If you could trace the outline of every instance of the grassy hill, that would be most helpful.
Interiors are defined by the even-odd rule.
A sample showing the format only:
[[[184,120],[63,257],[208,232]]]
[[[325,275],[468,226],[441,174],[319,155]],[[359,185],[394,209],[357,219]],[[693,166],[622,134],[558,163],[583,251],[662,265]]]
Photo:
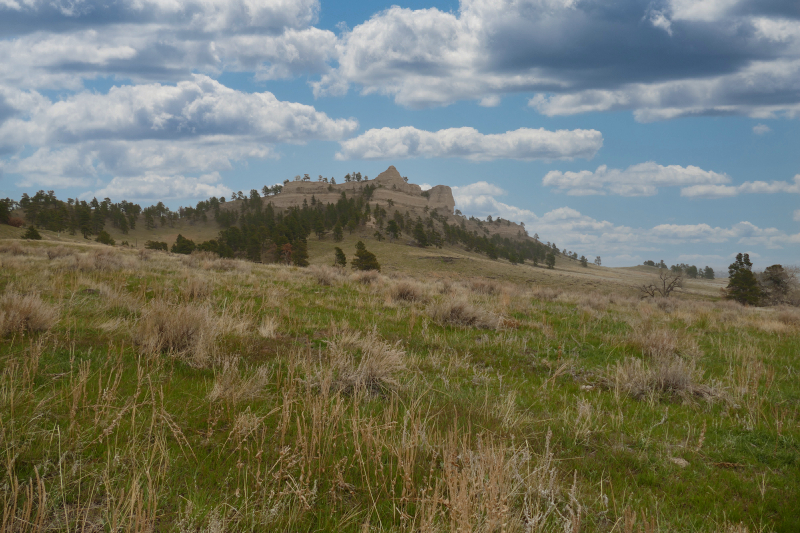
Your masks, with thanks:
[[[79,238],[45,234],[47,241],[0,240],[0,441],[5,452],[0,493],[4,531],[434,531],[711,532],[799,531],[800,519],[794,509],[800,497],[800,386],[797,381],[800,315],[793,309],[755,309],[713,300],[721,282],[694,281],[680,298],[639,300],[632,287],[649,272],[582,266],[560,257],[555,270],[496,261],[453,247],[423,249],[347,233],[343,242],[308,240],[312,267],[305,269],[221,259],[205,254],[182,256],[99,245]],[[356,274],[328,267],[336,244],[350,256],[360,238],[382,263],[384,272]],[[200,241],[216,229],[199,225],[155,230],[133,238],[166,240],[179,232]]]

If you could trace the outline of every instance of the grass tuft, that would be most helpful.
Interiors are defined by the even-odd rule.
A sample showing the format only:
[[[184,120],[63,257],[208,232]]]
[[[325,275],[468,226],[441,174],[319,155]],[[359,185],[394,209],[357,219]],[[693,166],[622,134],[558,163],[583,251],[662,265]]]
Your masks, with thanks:
[[[446,298],[446,299],[429,307],[428,311],[431,318],[442,326],[449,326],[473,327],[487,329],[495,329],[499,327],[501,323],[501,318],[487,311],[470,304],[466,299],[460,298]]]
[[[59,313],[57,309],[43,301],[38,295],[32,294],[24,295],[14,292],[6,292],[0,299],[0,336],[4,336],[10,333],[21,332],[34,332],[47,331],[55,325],[59,318]]]

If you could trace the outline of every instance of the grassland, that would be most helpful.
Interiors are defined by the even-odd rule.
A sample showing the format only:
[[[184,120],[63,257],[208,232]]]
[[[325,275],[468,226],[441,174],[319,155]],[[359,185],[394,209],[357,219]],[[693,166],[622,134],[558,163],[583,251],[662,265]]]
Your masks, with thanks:
[[[374,531],[789,532],[800,531],[800,448],[798,363],[800,315],[795,309],[756,309],[713,300],[720,283],[699,282],[678,298],[639,301],[631,286],[650,274],[645,270],[606,269],[559,262],[556,271],[485,260],[454,248],[435,250],[368,241],[384,267],[382,274],[354,274],[329,267],[333,242],[310,240],[311,267],[307,269],[98,246],[64,236],[61,243],[0,240],[0,444],[3,450],[2,529],[9,531]],[[351,254],[355,233],[339,245]]]

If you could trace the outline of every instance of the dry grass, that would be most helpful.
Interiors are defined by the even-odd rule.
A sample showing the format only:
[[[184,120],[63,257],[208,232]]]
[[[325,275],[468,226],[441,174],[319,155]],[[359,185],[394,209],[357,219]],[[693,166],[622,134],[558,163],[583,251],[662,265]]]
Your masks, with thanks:
[[[215,373],[214,383],[207,397],[212,401],[223,401],[232,404],[255,399],[262,395],[265,387],[269,382],[271,374],[268,368],[260,367],[248,377],[243,377],[238,366],[238,361],[230,361],[224,363],[221,371]]]
[[[654,359],[660,359],[678,355],[694,358],[701,356],[701,351],[694,340],[671,329],[650,327],[646,324],[638,324],[628,336],[629,343],[634,347],[641,350],[642,354]]]
[[[564,292],[562,289],[556,288],[537,286],[531,289],[531,294],[532,298],[537,300],[550,302],[554,301]]]
[[[0,336],[18,332],[32,332],[47,331],[55,325],[59,318],[59,313],[57,309],[44,301],[37,295],[33,294],[24,295],[14,292],[6,292],[0,299]]]
[[[389,294],[393,301],[418,302],[423,302],[427,300],[424,289],[419,283],[411,280],[400,280],[391,285],[389,289]]]
[[[438,323],[442,325],[446,325],[466,327],[474,327],[488,329],[495,329],[499,327],[502,321],[500,317],[469,303],[466,299],[460,298],[447,298],[440,302],[429,307],[428,311],[431,318]]]
[[[17,256],[26,255],[30,252],[27,249],[22,247],[19,242],[15,241],[11,241],[6,243],[0,244],[0,253],[5,254]]]
[[[180,288],[181,293],[186,300],[199,300],[207,298],[213,291],[213,284],[208,279],[196,275],[192,275],[187,272],[185,274],[185,279]]]
[[[328,375],[323,377],[321,382],[324,388],[328,386],[324,383],[329,382],[331,387],[346,393],[368,392],[374,394],[379,394],[399,388],[398,374],[405,369],[405,352],[396,344],[392,345],[381,338],[374,331],[366,335],[350,332],[340,333],[329,345],[330,366]]]
[[[353,280],[359,283],[366,285],[370,285],[376,283],[381,279],[381,275],[379,272],[372,270],[368,271],[360,271],[355,273],[351,276]]]
[[[475,294],[490,295],[499,294],[502,290],[502,285],[495,281],[486,279],[475,279],[470,282],[469,286],[472,292],[477,293]]]
[[[315,265],[308,268],[309,272],[316,280],[319,285],[326,286],[331,286],[345,278],[341,270],[341,269],[324,265]]]
[[[702,375],[693,361],[687,361],[679,357],[672,356],[660,358],[651,362],[646,362],[636,358],[627,358],[610,368],[606,377],[606,384],[618,393],[624,393],[636,399],[643,399],[653,395],[665,395],[681,397],[686,400],[695,397],[710,399],[717,395],[713,389],[701,383]]]
[[[135,268],[135,259],[131,256],[117,252],[113,250],[98,250],[78,255],[77,266],[78,269],[85,272],[100,271],[112,271],[124,269],[131,269]]]
[[[168,353],[186,357],[199,366],[207,363],[211,355],[218,328],[217,322],[207,308],[188,304],[174,304],[161,300],[153,300],[145,309],[142,317],[139,322],[135,340],[146,353]]]
[[[46,253],[47,257],[51,260],[63,257],[73,256],[77,253],[74,249],[59,245],[59,246],[52,248],[47,248]]]
[[[275,317],[268,316],[263,319],[262,324],[258,327],[258,331],[261,336],[268,339],[273,339],[277,338],[278,334],[279,322]]]

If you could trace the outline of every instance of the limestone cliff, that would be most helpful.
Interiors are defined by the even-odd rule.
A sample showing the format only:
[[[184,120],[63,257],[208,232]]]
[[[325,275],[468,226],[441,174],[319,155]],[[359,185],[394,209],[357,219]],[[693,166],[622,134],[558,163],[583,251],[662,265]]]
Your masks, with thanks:
[[[359,182],[341,183],[334,185],[325,182],[295,181],[287,183],[278,195],[264,199],[264,203],[272,203],[274,207],[281,209],[302,204],[304,200],[310,203],[312,195],[323,203],[336,203],[344,191],[348,196],[359,193],[367,185],[375,186],[370,202],[386,205],[391,200],[394,209],[403,212],[407,210],[413,212],[421,211],[426,207],[430,210],[437,209],[438,213],[452,215],[456,206],[450,186],[439,185],[424,193],[418,184],[407,183],[393,165],[373,179]]]

